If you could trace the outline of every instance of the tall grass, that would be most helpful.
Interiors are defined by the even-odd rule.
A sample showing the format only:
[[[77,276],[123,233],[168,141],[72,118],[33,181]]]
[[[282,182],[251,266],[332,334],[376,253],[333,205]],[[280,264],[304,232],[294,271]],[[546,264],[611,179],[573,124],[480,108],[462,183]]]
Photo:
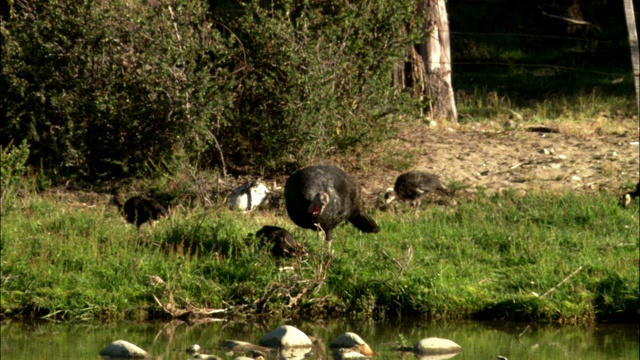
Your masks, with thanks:
[[[180,308],[192,305],[205,308],[223,308],[236,315],[253,314],[315,316],[347,315],[384,317],[403,313],[433,317],[558,321],[556,322],[638,321],[638,206],[636,201],[629,210],[619,208],[612,194],[532,193],[523,197],[510,193],[499,196],[479,196],[454,208],[424,204],[418,213],[402,204],[390,211],[373,213],[383,230],[378,235],[362,234],[349,225],[337,229],[332,265],[326,269],[327,245],[313,232],[296,228],[282,211],[243,214],[231,212],[221,205],[178,211],[154,228],[143,226],[140,231],[124,223],[115,208],[106,207],[107,197],[92,204],[65,201],[65,197],[27,192],[9,192],[4,202],[2,217],[2,312],[4,316],[28,316],[70,320],[93,319],[144,319],[167,316],[155,300]],[[251,234],[267,223],[289,228],[297,239],[308,246],[308,258],[275,261]],[[149,275],[160,276],[167,285],[150,285]],[[293,271],[280,271],[282,266],[293,266]]]

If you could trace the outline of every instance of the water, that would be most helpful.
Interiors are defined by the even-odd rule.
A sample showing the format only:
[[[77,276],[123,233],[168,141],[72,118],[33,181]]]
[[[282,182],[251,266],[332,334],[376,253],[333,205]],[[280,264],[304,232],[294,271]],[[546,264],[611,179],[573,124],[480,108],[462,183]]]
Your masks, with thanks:
[[[421,339],[434,336],[449,339],[462,346],[463,351],[451,359],[481,359],[494,360],[500,355],[512,360],[535,359],[638,359],[640,355],[639,339],[640,331],[639,325],[614,325],[600,324],[592,328],[572,327],[561,327],[539,324],[492,322],[428,322],[403,319],[400,321],[375,322],[371,321],[285,322],[268,324],[232,322],[216,322],[194,325],[188,325],[182,322],[160,323],[123,323],[106,325],[92,324],[57,324],[53,323],[27,324],[16,322],[6,322],[1,325],[1,355],[3,360],[14,359],[100,359],[98,352],[112,341],[122,339],[134,343],[147,351],[156,359],[170,360],[177,359],[185,360],[189,358],[184,350],[190,345],[198,343],[208,354],[214,354],[226,359],[234,359],[220,345],[224,339],[240,340],[257,343],[261,336],[279,325],[287,323],[297,327],[306,333],[322,339],[326,347],[340,334],[349,331],[358,333],[378,354],[375,359],[414,359],[413,355],[402,355],[392,349],[400,343],[411,346]]]

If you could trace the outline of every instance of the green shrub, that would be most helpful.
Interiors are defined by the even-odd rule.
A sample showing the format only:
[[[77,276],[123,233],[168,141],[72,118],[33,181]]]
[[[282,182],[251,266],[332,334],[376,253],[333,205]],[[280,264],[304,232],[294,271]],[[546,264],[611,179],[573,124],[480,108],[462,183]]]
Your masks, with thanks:
[[[227,42],[205,17],[207,7],[201,2],[179,1],[142,3],[124,1],[102,2],[69,2],[63,1],[14,3],[12,18],[2,24],[3,45],[3,90],[2,103],[7,112],[7,123],[3,125],[2,144],[12,139],[27,139],[32,146],[31,162],[69,174],[81,174],[92,178],[136,175],[147,161],[158,162],[183,147],[192,155],[205,151],[211,140],[211,125],[223,122],[222,114],[229,104],[233,84],[226,70],[230,55]]]
[[[11,17],[1,25],[3,39],[2,104],[8,119],[2,126],[1,144],[26,139],[31,146],[30,163],[65,176],[76,175],[92,180],[141,176],[160,163],[171,169],[177,152],[196,165],[218,165],[239,169],[286,170],[371,141],[387,133],[390,114],[406,114],[418,109],[416,100],[394,89],[391,79],[393,64],[404,60],[405,48],[418,40],[418,33],[406,29],[414,20],[414,4],[387,0],[357,5],[341,0],[319,1],[285,1],[267,9],[254,2],[239,6],[242,11],[223,21],[215,20],[228,14],[208,13],[206,2],[179,0],[168,2],[66,2],[60,1],[12,3]]]
[[[233,21],[233,28],[241,40],[247,57],[247,68],[240,80],[241,91],[237,93],[235,111],[221,138],[227,140],[226,149],[238,149],[229,155],[235,160],[243,159],[251,164],[271,168],[281,168],[289,164],[305,164],[351,147],[368,143],[387,129],[385,122],[390,114],[407,113],[418,109],[412,98],[393,89],[391,78],[394,63],[403,60],[404,49],[417,40],[417,34],[400,31],[414,18],[412,5],[390,0],[356,5],[340,0],[327,1],[282,2],[278,8],[266,9],[253,2],[245,6],[245,14]]]
[[[0,169],[2,192],[4,194],[5,189],[11,185],[16,184],[21,176],[25,175],[28,168],[26,164],[29,153],[29,148],[25,140],[19,146],[15,147],[11,141],[6,148],[0,147],[1,164]]]

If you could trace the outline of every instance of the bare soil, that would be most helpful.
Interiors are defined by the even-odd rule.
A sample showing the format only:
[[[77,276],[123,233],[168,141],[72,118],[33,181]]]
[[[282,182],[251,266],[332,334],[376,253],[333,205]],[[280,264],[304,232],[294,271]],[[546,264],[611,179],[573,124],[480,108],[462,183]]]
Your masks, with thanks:
[[[383,193],[393,185],[398,175],[409,170],[421,170],[438,175],[444,185],[456,189],[455,199],[471,197],[480,190],[488,194],[512,190],[522,193],[533,190],[594,192],[603,191],[618,195],[628,191],[629,186],[639,181],[639,138],[638,123],[630,118],[624,121],[588,124],[564,124],[547,127],[530,125],[517,126],[508,129],[492,123],[456,126],[417,124],[403,124],[398,126],[397,136],[371,148],[327,160],[327,162],[336,164],[358,177],[367,203],[372,206],[379,205]],[[104,191],[94,192],[63,187],[49,190],[53,195],[61,197],[64,201],[84,207],[107,203],[110,195]],[[223,199],[235,188],[243,182],[245,178],[229,178],[225,181],[199,177],[201,195],[208,195]],[[274,182],[279,186],[283,186],[288,174],[282,174],[274,179],[265,179],[270,188]]]
[[[353,159],[338,161],[341,165],[358,176],[366,194],[374,199],[379,197],[386,189],[393,186],[396,177],[403,172],[410,170],[420,170],[437,174],[445,185],[461,188],[467,193],[474,193],[481,189],[489,194],[510,189],[522,192],[533,190],[564,191],[605,191],[622,193],[628,185],[637,183],[639,178],[639,136],[637,122],[629,120],[620,124],[602,126],[579,124],[567,124],[548,127],[531,125],[514,127],[508,129],[492,124],[453,127],[420,125],[403,125],[399,130],[397,138],[386,142],[367,154],[361,154]]]

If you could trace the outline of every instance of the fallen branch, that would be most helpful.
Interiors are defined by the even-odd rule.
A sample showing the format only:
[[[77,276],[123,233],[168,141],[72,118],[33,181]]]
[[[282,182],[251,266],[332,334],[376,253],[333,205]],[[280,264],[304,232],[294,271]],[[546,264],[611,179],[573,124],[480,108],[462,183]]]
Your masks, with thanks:
[[[400,259],[396,259],[388,254],[387,255],[386,251],[382,250],[382,253],[387,257],[394,262],[399,271],[399,275],[398,278],[400,278],[409,266],[411,262],[413,254],[413,248],[410,246],[407,251],[407,256],[401,260]]]
[[[515,337],[518,342],[523,346],[523,348],[527,349],[528,348],[520,339],[524,334],[530,327],[528,324],[525,329],[517,336]]]
[[[183,309],[177,306],[172,294],[169,294],[170,300],[168,303],[164,304],[154,295],[152,295],[157,304],[168,314],[173,318],[197,318],[208,317],[214,314],[223,313],[228,311],[225,309],[217,309],[203,308],[197,307],[189,302],[183,299],[187,306]]]
[[[555,289],[567,281],[576,274],[582,269],[582,266],[581,266],[576,269],[576,270],[566,277],[559,283],[555,286],[550,289],[538,298],[542,298],[554,291],[555,291]]]

